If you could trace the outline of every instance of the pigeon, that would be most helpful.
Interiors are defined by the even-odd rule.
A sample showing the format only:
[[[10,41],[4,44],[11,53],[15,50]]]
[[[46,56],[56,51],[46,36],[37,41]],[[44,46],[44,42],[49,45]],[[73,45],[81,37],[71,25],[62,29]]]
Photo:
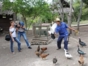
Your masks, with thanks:
[[[78,45],[78,51],[77,49],[78,54],[83,55],[87,54],[85,53],[81,50],[80,49]]]
[[[82,47],[87,45],[86,44],[86,42],[85,44],[82,40],[81,42],[81,38],[79,38],[79,43]]]
[[[56,64],[58,60],[57,60],[56,56],[54,59],[53,57],[53,64]]]

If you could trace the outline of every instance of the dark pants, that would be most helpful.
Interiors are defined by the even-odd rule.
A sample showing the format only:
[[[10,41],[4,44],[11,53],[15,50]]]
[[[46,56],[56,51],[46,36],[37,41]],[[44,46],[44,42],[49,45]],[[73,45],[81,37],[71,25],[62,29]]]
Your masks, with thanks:
[[[61,44],[63,39],[64,39],[64,49],[68,50],[68,36],[59,36],[57,41],[57,45],[58,49],[61,48]]]

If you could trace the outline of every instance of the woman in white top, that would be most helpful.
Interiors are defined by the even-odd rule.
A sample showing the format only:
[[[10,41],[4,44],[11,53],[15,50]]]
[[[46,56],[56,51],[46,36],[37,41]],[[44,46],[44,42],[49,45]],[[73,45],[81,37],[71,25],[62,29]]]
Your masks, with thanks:
[[[11,27],[10,25],[9,31],[11,38],[10,42],[11,42],[10,48],[12,53],[14,52],[13,45],[14,41],[16,41],[18,45],[18,49],[19,53],[21,50],[20,45],[21,45],[20,41],[16,38],[16,30],[14,21],[10,21]]]

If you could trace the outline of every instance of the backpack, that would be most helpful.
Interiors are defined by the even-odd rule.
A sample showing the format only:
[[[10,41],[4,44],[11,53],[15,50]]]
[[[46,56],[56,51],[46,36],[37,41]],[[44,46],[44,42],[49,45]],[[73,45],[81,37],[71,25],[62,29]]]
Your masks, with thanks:
[[[6,42],[7,41],[10,41],[11,38],[9,34],[8,33],[5,37]]]

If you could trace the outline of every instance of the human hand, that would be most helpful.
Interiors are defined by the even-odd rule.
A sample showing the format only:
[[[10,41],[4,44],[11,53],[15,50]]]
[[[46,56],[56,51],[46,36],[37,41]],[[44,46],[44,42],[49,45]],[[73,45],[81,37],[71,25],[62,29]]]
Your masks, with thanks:
[[[78,35],[79,30],[78,32],[78,30],[74,30],[76,36],[77,35]]]
[[[14,42],[14,39],[11,40]]]

